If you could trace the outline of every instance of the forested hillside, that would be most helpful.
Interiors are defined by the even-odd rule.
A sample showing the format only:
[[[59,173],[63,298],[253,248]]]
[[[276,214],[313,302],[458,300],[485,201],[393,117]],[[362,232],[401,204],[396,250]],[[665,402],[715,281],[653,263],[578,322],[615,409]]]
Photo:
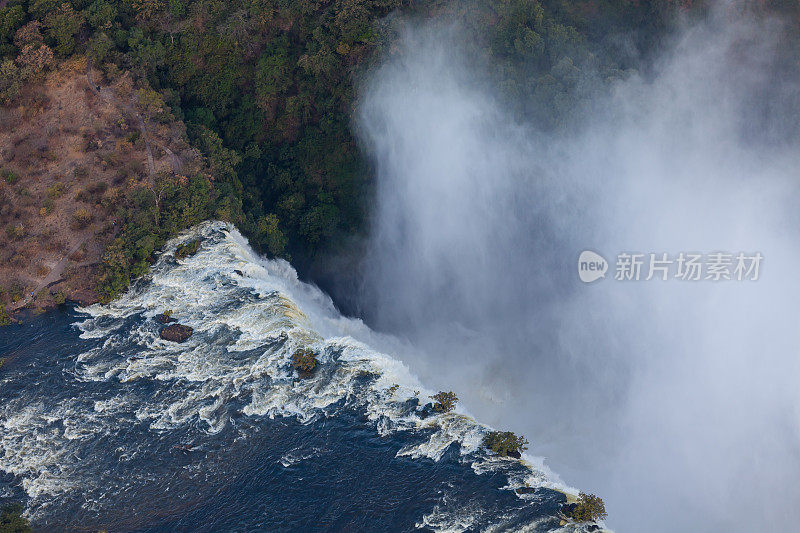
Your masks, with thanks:
[[[636,67],[677,14],[703,8],[691,2],[616,0],[493,0],[486,2],[456,2],[396,0],[199,0],[4,0],[0,5],[0,100],[11,109],[52,69],[69,58],[84,55],[102,74],[98,87],[115,83],[123,74],[134,80],[134,101],[154,122],[185,124],[189,142],[205,156],[204,173],[188,177],[166,171],[157,176],[162,189],[173,193],[159,195],[127,190],[116,214],[121,230],[105,256],[98,289],[103,301],[113,298],[152,261],[152,254],[167,238],[198,219],[214,217],[234,222],[261,252],[307,262],[338,247],[346,238],[363,232],[370,191],[370,166],[359,150],[351,120],[360,75],[380,50],[391,50],[394,13],[459,22],[471,31],[474,53],[483,58],[519,113],[545,129],[568,127],[570,114],[588,94],[587,76],[609,81]],[[29,169],[16,167],[8,153],[0,164],[27,180]],[[180,187],[179,179],[193,183],[190,194]],[[173,213],[186,211],[190,201],[191,215],[175,217]]]

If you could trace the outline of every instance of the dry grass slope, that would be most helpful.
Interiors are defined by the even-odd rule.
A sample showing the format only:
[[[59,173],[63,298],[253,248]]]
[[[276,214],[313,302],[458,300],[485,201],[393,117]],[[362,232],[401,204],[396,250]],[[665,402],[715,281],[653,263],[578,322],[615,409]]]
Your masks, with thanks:
[[[10,106],[0,108],[0,303],[10,312],[26,306],[38,310],[55,305],[65,297],[87,304],[98,300],[94,292],[98,265],[103,253],[117,231],[115,214],[127,191],[135,187],[151,187],[153,173],[196,169],[199,164],[199,155],[189,147],[183,123],[148,120],[149,110],[139,103],[141,92],[135,90],[129,76],[120,73],[115,80],[105,80],[97,70],[88,77],[85,58],[78,57],[62,65],[47,76],[43,82],[27,87]],[[148,143],[152,159],[152,169],[148,160]],[[144,126],[149,144],[141,132]]]

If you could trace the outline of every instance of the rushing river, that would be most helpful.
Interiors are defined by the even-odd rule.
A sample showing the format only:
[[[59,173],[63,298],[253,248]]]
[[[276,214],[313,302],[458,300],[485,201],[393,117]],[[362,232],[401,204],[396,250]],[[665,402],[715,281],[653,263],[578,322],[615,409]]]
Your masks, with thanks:
[[[426,417],[421,410],[431,397],[401,362],[371,349],[362,341],[374,335],[361,322],[340,316],[323,292],[299,281],[287,262],[259,259],[235,229],[216,222],[203,224],[169,243],[148,276],[111,305],[51,312],[0,331],[0,357],[8,358],[0,373],[0,501],[23,501],[34,526],[46,530],[173,531],[339,531],[482,530],[579,531],[588,526],[563,525],[558,516],[565,490],[531,458],[499,458],[485,452],[480,443],[487,429],[462,411]],[[161,339],[155,315],[168,309],[195,332],[187,342],[178,345]],[[290,356],[300,346],[317,352],[321,365],[310,379],[299,379],[290,364]],[[197,254],[179,261],[173,256],[177,245],[199,237],[204,240]]]

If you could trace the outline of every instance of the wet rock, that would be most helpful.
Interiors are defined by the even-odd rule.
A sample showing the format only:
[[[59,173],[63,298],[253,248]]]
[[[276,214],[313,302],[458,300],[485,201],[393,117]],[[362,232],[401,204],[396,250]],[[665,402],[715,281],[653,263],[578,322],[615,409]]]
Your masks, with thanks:
[[[593,524],[587,527],[586,531],[589,532],[599,531],[600,529],[599,525]]]
[[[507,456],[512,457],[517,459],[521,459],[521,453],[517,451],[511,450],[507,452]]]
[[[418,414],[420,418],[425,419],[433,414],[434,410],[433,404],[431,403],[427,403],[426,405],[422,407],[422,409],[418,411]]]
[[[516,493],[519,494],[531,494],[536,492],[536,489],[532,487],[521,487],[516,489]]]
[[[420,405],[420,403],[419,398],[415,397],[414,397],[407,399],[404,403],[405,408],[409,411],[413,411],[418,409]]]
[[[181,343],[188,339],[193,334],[193,328],[180,324],[172,324],[165,327],[160,330],[160,337],[165,340]]]
[[[168,324],[174,322],[176,322],[176,319],[172,318],[169,313],[162,313],[155,316],[155,319],[159,322],[163,324]]]

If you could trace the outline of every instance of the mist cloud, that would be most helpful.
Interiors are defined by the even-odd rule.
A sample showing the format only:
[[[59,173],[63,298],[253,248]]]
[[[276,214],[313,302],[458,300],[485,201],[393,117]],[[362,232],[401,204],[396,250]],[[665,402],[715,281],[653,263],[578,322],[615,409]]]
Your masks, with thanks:
[[[798,84],[780,69],[779,25],[741,15],[728,6],[701,23],[683,29],[657,59],[652,76],[633,76],[610,87],[573,134],[545,134],[509,113],[487,77],[463,54],[457,27],[406,25],[400,47],[365,82],[359,109],[359,130],[378,173],[377,201],[360,302],[381,328],[410,339],[419,351],[406,354],[412,367],[429,384],[454,391],[481,421],[523,433],[567,483],[605,497],[611,525],[619,531],[792,530],[800,516],[800,402],[797,313],[800,307],[798,191],[800,144],[792,119]],[[579,252],[596,249],[612,263],[617,252],[760,251],[766,258],[757,282],[615,282],[612,273],[589,286],[579,282],[575,270]]]

